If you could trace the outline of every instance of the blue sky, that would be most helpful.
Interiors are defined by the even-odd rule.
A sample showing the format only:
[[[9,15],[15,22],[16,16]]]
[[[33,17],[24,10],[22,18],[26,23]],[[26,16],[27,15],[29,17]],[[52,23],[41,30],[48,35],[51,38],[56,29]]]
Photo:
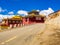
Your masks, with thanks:
[[[0,14],[6,14],[11,11],[15,12],[14,13],[15,15],[17,11],[20,10],[24,10],[28,11],[35,10],[42,10],[50,8],[49,7],[53,9],[55,11],[60,10],[60,0],[0,0],[0,7],[6,11],[4,12],[0,12]]]

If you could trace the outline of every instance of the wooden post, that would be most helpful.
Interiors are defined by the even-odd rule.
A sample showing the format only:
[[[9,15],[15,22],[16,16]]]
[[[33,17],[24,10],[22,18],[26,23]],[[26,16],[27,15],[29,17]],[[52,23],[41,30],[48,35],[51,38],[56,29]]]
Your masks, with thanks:
[[[10,24],[9,27],[12,28],[12,24]]]
[[[14,28],[14,24],[12,24],[12,28]]]
[[[14,24],[14,27],[16,27],[16,24]]]
[[[20,26],[18,23],[18,28]]]
[[[29,22],[29,18],[27,18],[27,24],[31,24]]]

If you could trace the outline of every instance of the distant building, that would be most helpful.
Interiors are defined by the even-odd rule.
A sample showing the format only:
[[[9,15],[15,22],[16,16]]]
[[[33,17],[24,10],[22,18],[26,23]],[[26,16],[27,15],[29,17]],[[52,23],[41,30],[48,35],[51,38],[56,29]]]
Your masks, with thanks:
[[[44,23],[46,16],[42,15],[39,15],[39,12],[34,10],[34,11],[29,12],[28,15],[23,18],[23,23],[27,24],[36,23]]]
[[[44,15],[39,15],[39,12],[34,10],[35,11],[28,12],[28,15],[24,17],[20,16],[17,15],[12,17],[12,18],[3,19],[1,25],[1,26],[6,27],[12,28],[17,27],[22,25],[25,26],[23,25],[28,25],[34,23],[44,23],[46,18],[46,16]]]
[[[19,26],[22,24],[22,17],[20,16],[13,16],[15,17],[4,19],[3,18],[2,22],[1,26],[5,26],[4,25],[9,27],[12,28]]]

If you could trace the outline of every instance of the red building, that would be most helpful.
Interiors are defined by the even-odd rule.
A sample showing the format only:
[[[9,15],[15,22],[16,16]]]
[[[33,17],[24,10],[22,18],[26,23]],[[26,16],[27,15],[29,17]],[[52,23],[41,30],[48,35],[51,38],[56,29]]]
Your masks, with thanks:
[[[4,19],[3,20],[1,26],[7,26],[11,28],[17,27],[21,25],[22,23],[22,17],[20,16],[13,16],[15,17]]]
[[[32,11],[30,12],[29,12],[27,16],[23,17],[23,24],[27,24],[36,23],[44,23],[44,22],[46,18],[47,17],[43,15],[39,15],[39,12],[37,11]]]
[[[19,26],[24,25],[28,25],[34,23],[44,23],[44,22],[46,18],[47,17],[43,15],[39,15],[39,12],[37,11],[32,11],[30,12],[29,12],[27,16],[23,17],[19,16],[15,16],[11,18],[3,19],[1,27],[2,26],[6,26],[10,28],[18,27]]]

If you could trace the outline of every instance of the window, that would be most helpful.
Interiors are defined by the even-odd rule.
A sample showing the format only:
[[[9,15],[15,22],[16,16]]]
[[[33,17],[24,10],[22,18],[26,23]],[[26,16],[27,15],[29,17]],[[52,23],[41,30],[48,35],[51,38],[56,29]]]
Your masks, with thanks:
[[[41,20],[41,17],[36,17],[36,20]]]
[[[16,21],[17,24],[19,21]]]
[[[8,22],[11,23],[11,21]]]
[[[41,18],[38,19],[41,20]]]
[[[27,22],[27,17],[25,21]]]
[[[36,17],[36,21],[37,20],[40,18]]]
[[[15,21],[12,22],[15,23]]]

